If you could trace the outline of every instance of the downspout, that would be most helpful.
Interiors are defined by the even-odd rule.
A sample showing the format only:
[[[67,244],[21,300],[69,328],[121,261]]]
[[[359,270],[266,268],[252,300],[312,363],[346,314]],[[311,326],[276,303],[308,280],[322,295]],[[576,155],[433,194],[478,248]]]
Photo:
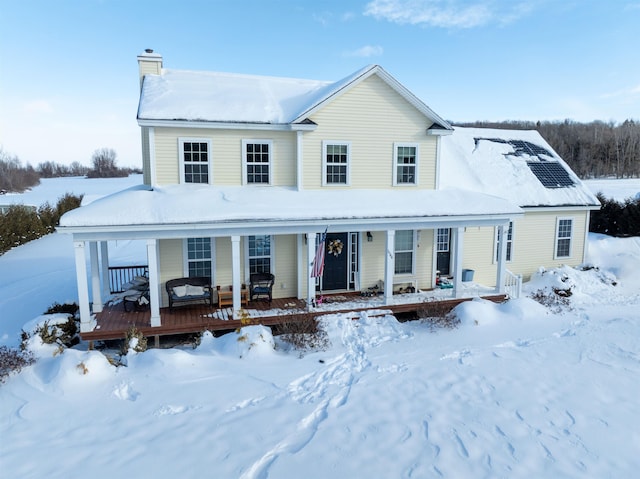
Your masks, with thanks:
[[[439,190],[440,186],[440,180],[441,148],[441,139],[442,137],[438,135],[436,138],[436,165],[435,186],[435,190]]]
[[[303,131],[297,129],[296,134],[296,183],[297,191],[303,191]]]
[[[588,238],[589,234],[590,218],[590,210],[587,210],[586,213],[585,233],[584,237],[583,252],[583,258],[581,262],[586,263],[587,259],[588,249]]]
[[[154,127],[148,127],[148,140],[149,158],[150,178],[151,188],[157,188],[156,163],[155,140],[155,131]]]

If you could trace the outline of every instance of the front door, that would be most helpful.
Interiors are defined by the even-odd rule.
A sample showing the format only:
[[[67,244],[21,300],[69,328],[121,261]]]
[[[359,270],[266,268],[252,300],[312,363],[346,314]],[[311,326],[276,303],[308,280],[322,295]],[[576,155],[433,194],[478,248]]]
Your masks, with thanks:
[[[348,233],[327,233],[325,247],[325,262],[322,280],[322,291],[337,290],[346,290],[348,287],[349,266],[348,239]]]
[[[441,275],[449,276],[450,272],[451,257],[450,248],[451,229],[447,228],[438,228],[436,236],[437,260],[437,269]]]

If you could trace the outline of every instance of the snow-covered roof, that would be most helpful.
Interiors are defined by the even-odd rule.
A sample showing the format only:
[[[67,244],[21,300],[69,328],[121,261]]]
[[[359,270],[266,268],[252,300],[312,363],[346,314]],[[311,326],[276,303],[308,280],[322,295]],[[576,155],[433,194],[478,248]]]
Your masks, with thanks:
[[[382,202],[379,190],[298,190],[287,187],[219,187],[207,185],[183,184],[151,188],[143,186],[128,189],[95,201],[89,205],[66,213],[60,221],[61,229],[72,230],[76,227],[110,227],[114,226],[165,229],[174,229],[178,226],[205,225],[213,229],[222,228],[231,224],[245,225],[288,225],[337,224],[365,225],[386,224],[395,220],[412,222],[445,221],[474,218],[481,221],[520,215],[522,211],[510,202],[494,196],[452,189],[446,192],[431,190],[399,190],[385,191]]]
[[[522,207],[565,206],[598,206],[599,202],[595,196],[582,182],[537,131],[455,127],[453,134],[442,138],[440,173],[440,188],[459,188],[471,191],[500,196]]]
[[[369,65],[338,81],[324,81],[215,72],[164,69],[160,75],[145,75],[138,110],[138,121],[158,120],[204,122],[245,123],[283,125],[303,122],[312,112],[347,89],[372,75],[377,75],[439,127],[449,131],[451,126],[378,65]]]

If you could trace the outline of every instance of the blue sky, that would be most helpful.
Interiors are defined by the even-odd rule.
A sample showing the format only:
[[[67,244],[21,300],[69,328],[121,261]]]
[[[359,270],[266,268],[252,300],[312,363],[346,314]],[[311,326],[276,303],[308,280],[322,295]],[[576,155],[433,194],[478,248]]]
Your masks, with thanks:
[[[629,118],[640,119],[640,0],[408,0],[316,1],[94,0],[0,0],[0,143],[5,152],[35,166],[44,161],[90,163],[92,153],[103,146],[115,149],[121,166],[141,166],[139,129],[135,119],[138,98],[137,55],[148,47],[163,55],[165,68],[221,71],[335,81],[368,64],[378,63],[441,116],[452,121],[495,120],[597,120],[621,122]]]

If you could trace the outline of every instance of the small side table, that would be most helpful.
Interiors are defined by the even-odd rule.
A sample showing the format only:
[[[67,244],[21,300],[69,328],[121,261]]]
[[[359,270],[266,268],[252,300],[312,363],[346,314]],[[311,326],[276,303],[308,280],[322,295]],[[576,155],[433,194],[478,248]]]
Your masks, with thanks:
[[[217,290],[218,298],[218,303],[219,307],[233,306],[233,291],[229,290]],[[249,292],[246,288],[240,290],[241,305],[246,306],[248,303],[249,296]]]

